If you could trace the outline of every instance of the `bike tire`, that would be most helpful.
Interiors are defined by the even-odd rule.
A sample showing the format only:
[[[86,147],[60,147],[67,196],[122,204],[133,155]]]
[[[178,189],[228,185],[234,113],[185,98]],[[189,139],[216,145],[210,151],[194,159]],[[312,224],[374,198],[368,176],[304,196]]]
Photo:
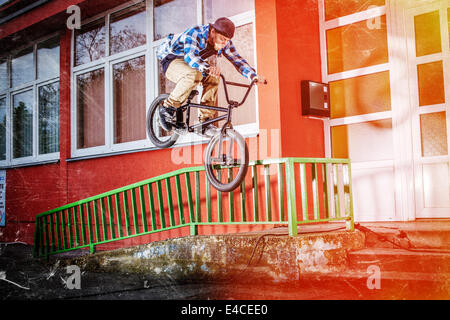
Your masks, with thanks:
[[[226,134],[231,136],[235,140],[238,145],[240,151],[241,157],[243,154],[244,158],[241,161],[237,175],[232,180],[227,183],[223,183],[217,179],[214,174],[214,170],[210,160],[214,149],[216,144],[220,141],[220,134],[218,134],[212,138],[208,144],[206,149],[204,155],[205,172],[208,180],[214,188],[220,191],[225,192],[229,192],[235,189],[240,186],[245,177],[248,170],[249,156],[248,148],[244,138],[236,131],[232,129],[227,129]]]
[[[147,112],[146,121],[146,127],[148,135],[153,144],[159,148],[168,148],[172,146],[179,138],[179,134],[172,130],[170,135],[164,140],[160,139],[156,133],[158,129],[155,126],[156,122],[155,117],[157,117],[158,108],[161,106],[164,101],[170,95],[166,94],[161,94],[153,101],[149,108]]]

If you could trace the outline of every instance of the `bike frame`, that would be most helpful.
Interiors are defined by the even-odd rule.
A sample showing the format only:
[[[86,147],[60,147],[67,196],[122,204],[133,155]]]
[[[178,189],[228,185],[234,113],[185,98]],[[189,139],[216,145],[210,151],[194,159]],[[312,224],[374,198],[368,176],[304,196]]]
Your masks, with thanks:
[[[246,100],[253,86],[257,82],[254,79],[249,85],[227,81],[226,81],[224,76],[221,73],[220,77],[221,77],[225,92],[225,96],[229,107],[222,107],[210,106],[199,104],[191,103],[191,101],[196,94],[192,95],[192,92],[189,97],[186,104],[180,107],[180,111],[183,112],[187,111],[186,118],[185,122],[187,127],[188,132],[193,132],[197,129],[201,127],[202,130],[210,124],[223,120],[226,120],[226,123],[222,126],[221,130],[222,134],[226,128],[233,128],[231,123],[232,113],[232,109],[241,106]],[[190,108],[198,108],[217,111],[221,112],[225,112],[227,114],[222,115],[194,125],[190,125]],[[229,85],[247,88],[247,90],[241,102],[237,102],[229,99],[227,85]]]

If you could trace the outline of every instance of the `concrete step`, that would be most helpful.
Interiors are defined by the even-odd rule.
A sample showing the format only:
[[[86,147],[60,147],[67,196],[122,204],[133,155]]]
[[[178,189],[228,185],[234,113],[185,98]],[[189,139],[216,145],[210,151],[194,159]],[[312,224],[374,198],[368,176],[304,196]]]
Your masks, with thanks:
[[[412,272],[438,274],[450,273],[450,253],[435,252],[427,252],[423,251],[419,252],[400,249],[380,248],[367,248],[365,249],[349,252],[348,259],[348,266],[350,270],[357,272],[366,272],[368,267],[372,265],[378,266],[382,272],[392,271],[393,272]]]
[[[357,299],[396,300],[426,300],[430,299],[435,300],[446,300],[450,299],[450,273],[430,273],[414,272],[392,271],[381,271],[378,283],[372,278],[373,274],[365,271],[357,271],[348,269],[347,271],[332,273],[308,274],[303,275],[303,280],[336,287],[338,284],[347,285],[348,289],[357,295]]]
[[[450,250],[450,221],[434,221],[413,222],[369,223],[360,223],[361,229],[366,235],[366,247],[391,248],[399,248],[399,246],[407,248],[433,249]]]

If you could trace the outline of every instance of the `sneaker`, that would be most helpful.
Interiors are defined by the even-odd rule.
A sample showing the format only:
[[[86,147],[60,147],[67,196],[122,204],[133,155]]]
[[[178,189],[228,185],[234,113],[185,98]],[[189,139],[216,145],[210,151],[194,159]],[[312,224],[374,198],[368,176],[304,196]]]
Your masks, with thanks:
[[[175,118],[174,120],[176,113],[176,108],[172,106],[167,107],[163,106],[159,106],[159,118],[161,126],[165,131],[171,131],[172,129],[172,123],[177,120]]]
[[[214,136],[219,132],[219,128],[216,126],[212,124],[209,124],[205,129],[204,127],[203,134],[209,137],[213,137]]]
[[[210,137],[212,137],[218,132],[219,128],[212,124],[210,124],[205,127],[198,127],[195,132],[196,133],[203,136],[204,135]]]

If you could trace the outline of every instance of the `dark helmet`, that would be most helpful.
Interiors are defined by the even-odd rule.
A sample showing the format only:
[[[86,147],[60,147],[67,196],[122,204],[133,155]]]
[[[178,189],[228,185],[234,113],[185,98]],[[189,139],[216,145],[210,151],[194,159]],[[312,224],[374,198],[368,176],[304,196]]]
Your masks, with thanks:
[[[233,38],[235,30],[235,26],[233,22],[229,19],[225,17],[221,17],[223,18],[218,18],[212,26],[217,32],[228,38]]]

